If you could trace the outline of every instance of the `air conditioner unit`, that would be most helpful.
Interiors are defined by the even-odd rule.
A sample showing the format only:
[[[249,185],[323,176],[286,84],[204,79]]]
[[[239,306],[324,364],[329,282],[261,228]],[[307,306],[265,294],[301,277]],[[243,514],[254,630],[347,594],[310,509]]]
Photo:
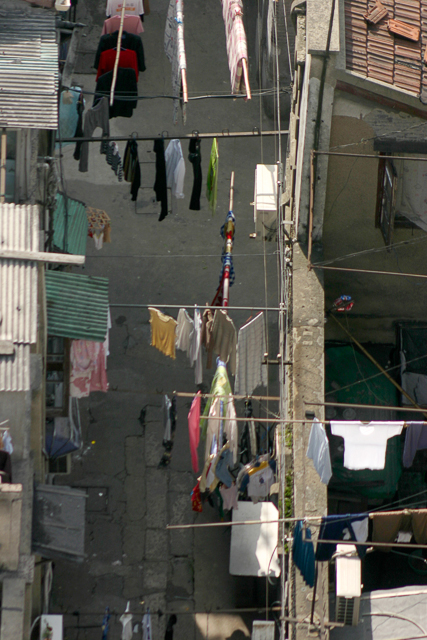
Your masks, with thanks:
[[[277,229],[277,194],[278,168],[277,164],[271,165],[257,164],[255,172],[254,203],[254,216],[256,239],[271,241],[276,239]]]
[[[338,545],[336,553],[336,608],[335,617],[336,621],[343,624],[356,626],[359,621],[360,598],[362,585],[361,582],[361,561],[357,553],[356,545]]]

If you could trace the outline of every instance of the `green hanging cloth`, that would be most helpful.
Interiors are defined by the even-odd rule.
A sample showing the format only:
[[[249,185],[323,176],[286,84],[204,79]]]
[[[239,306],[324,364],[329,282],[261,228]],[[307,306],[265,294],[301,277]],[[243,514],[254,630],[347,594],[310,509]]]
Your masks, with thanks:
[[[220,364],[218,364],[216,372],[211,385],[210,394],[221,397],[224,396],[224,402],[222,415],[225,419],[228,401],[228,397],[232,392],[225,364],[218,360]],[[201,435],[205,440],[207,431],[209,411],[214,398],[210,397],[207,402],[200,422]]]
[[[217,141],[214,137],[211,150],[209,166],[207,178],[207,193],[206,193],[210,208],[213,214],[216,210],[217,200],[218,174],[218,164],[219,158]]]

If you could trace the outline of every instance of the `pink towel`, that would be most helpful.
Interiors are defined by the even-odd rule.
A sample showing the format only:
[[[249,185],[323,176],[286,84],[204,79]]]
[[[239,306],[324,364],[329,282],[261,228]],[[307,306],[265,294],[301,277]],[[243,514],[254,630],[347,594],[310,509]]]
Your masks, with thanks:
[[[106,392],[108,389],[108,384],[105,366],[106,357],[105,356],[104,343],[91,341],[79,340],[72,340],[70,357],[71,363],[70,386],[70,395],[77,398],[86,397],[93,391],[101,391]]]
[[[198,454],[197,450],[200,438],[200,421],[201,399],[201,392],[199,391],[194,398],[188,415],[188,422],[190,446],[192,465],[193,471],[197,474],[199,468],[198,465]]]
[[[125,15],[124,18],[123,31],[133,34],[138,35],[144,32],[140,17],[133,15]],[[104,23],[101,35],[111,34],[119,30],[121,16],[113,16],[113,17],[106,19]]]

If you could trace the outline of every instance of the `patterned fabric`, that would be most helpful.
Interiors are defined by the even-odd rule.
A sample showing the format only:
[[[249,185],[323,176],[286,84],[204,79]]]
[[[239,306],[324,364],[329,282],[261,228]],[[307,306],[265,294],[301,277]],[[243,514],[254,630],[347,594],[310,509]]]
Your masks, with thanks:
[[[108,384],[105,366],[106,360],[104,343],[91,341],[79,340],[73,340],[71,344],[70,359],[71,363],[70,386],[70,396],[79,398],[88,396],[92,391],[101,391],[106,392],[108,389]]]
[[[172,65],[172,87],[174,99],[173,102],[173,122],[177,125],[178,115],[178,109],[181,87],[181,71],[187,68],[186,61],[184,38],[183,7],[183,0],[170,0],[165,28],[164,43],[165,53]],[[186,124],[186,106],[183,102],[182,109],[183,123]]]
[[[193,489],[191,493],[192,510],[196,512],[201,512],[203,511],[202,506],[200,492],[200,484],[199,481]]]
[[[251,395],[256,387],[260,385],[267,386],[267,367],[262,365],[264,354],[266,349],[264,316],[263,311],[239,329],[238,338],[236,361],[235,394],[247,395]]]
[[[226,37],[227,53],[230,72],[231,86],[232,93],[245,92],[245,86],[243,80],[243,70],[242,59],[248,59],[246,36],[242,19],[243,13],[243,7],[242,0],[223,0],[223,16],[225,27]]]

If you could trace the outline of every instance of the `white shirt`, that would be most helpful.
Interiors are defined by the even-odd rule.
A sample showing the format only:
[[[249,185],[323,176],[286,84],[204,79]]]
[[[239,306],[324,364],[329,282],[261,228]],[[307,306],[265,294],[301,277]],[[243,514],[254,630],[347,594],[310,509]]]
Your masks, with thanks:
[[[260,385],[267,386],[267,367],[262,363],[266,349],[264,316],[263,311],[253,319],[240,328],[238,335],[236,361],[235,394],[251,395],[255,388]]]
[[[375,470],[384,469],[385,465],[387,442],[389,438],[399,435],[403,428],[403,422],[372,422],[365,424],[361,422],[351,421],[339,422],[335,421],[331,421],[331,434],[344,437],[344,467],[354,470],[367,469]]]
[[[142,0],[126,0],[125,7],[125,15],[141,15],[144,13],[143,2]],[[107,17],[119,15],[120,17],[123,3],[123,0],[107,0],[106,13]]]
[[[184,198],[183,190],[185,173],[185,162],[180,141],[176,139],[171,140],[165,152],[165,156],[167,180],[167,186],[171,188],[172,195],[173,195],[177,198]]]
[[[181,350],[186,351],[191,361],[190,351],[190,347],[192,342],[192,338],[194,331],[194,324],[186,310],[182,308],[179,311],[177,320],[176,335],[176,348]]]

